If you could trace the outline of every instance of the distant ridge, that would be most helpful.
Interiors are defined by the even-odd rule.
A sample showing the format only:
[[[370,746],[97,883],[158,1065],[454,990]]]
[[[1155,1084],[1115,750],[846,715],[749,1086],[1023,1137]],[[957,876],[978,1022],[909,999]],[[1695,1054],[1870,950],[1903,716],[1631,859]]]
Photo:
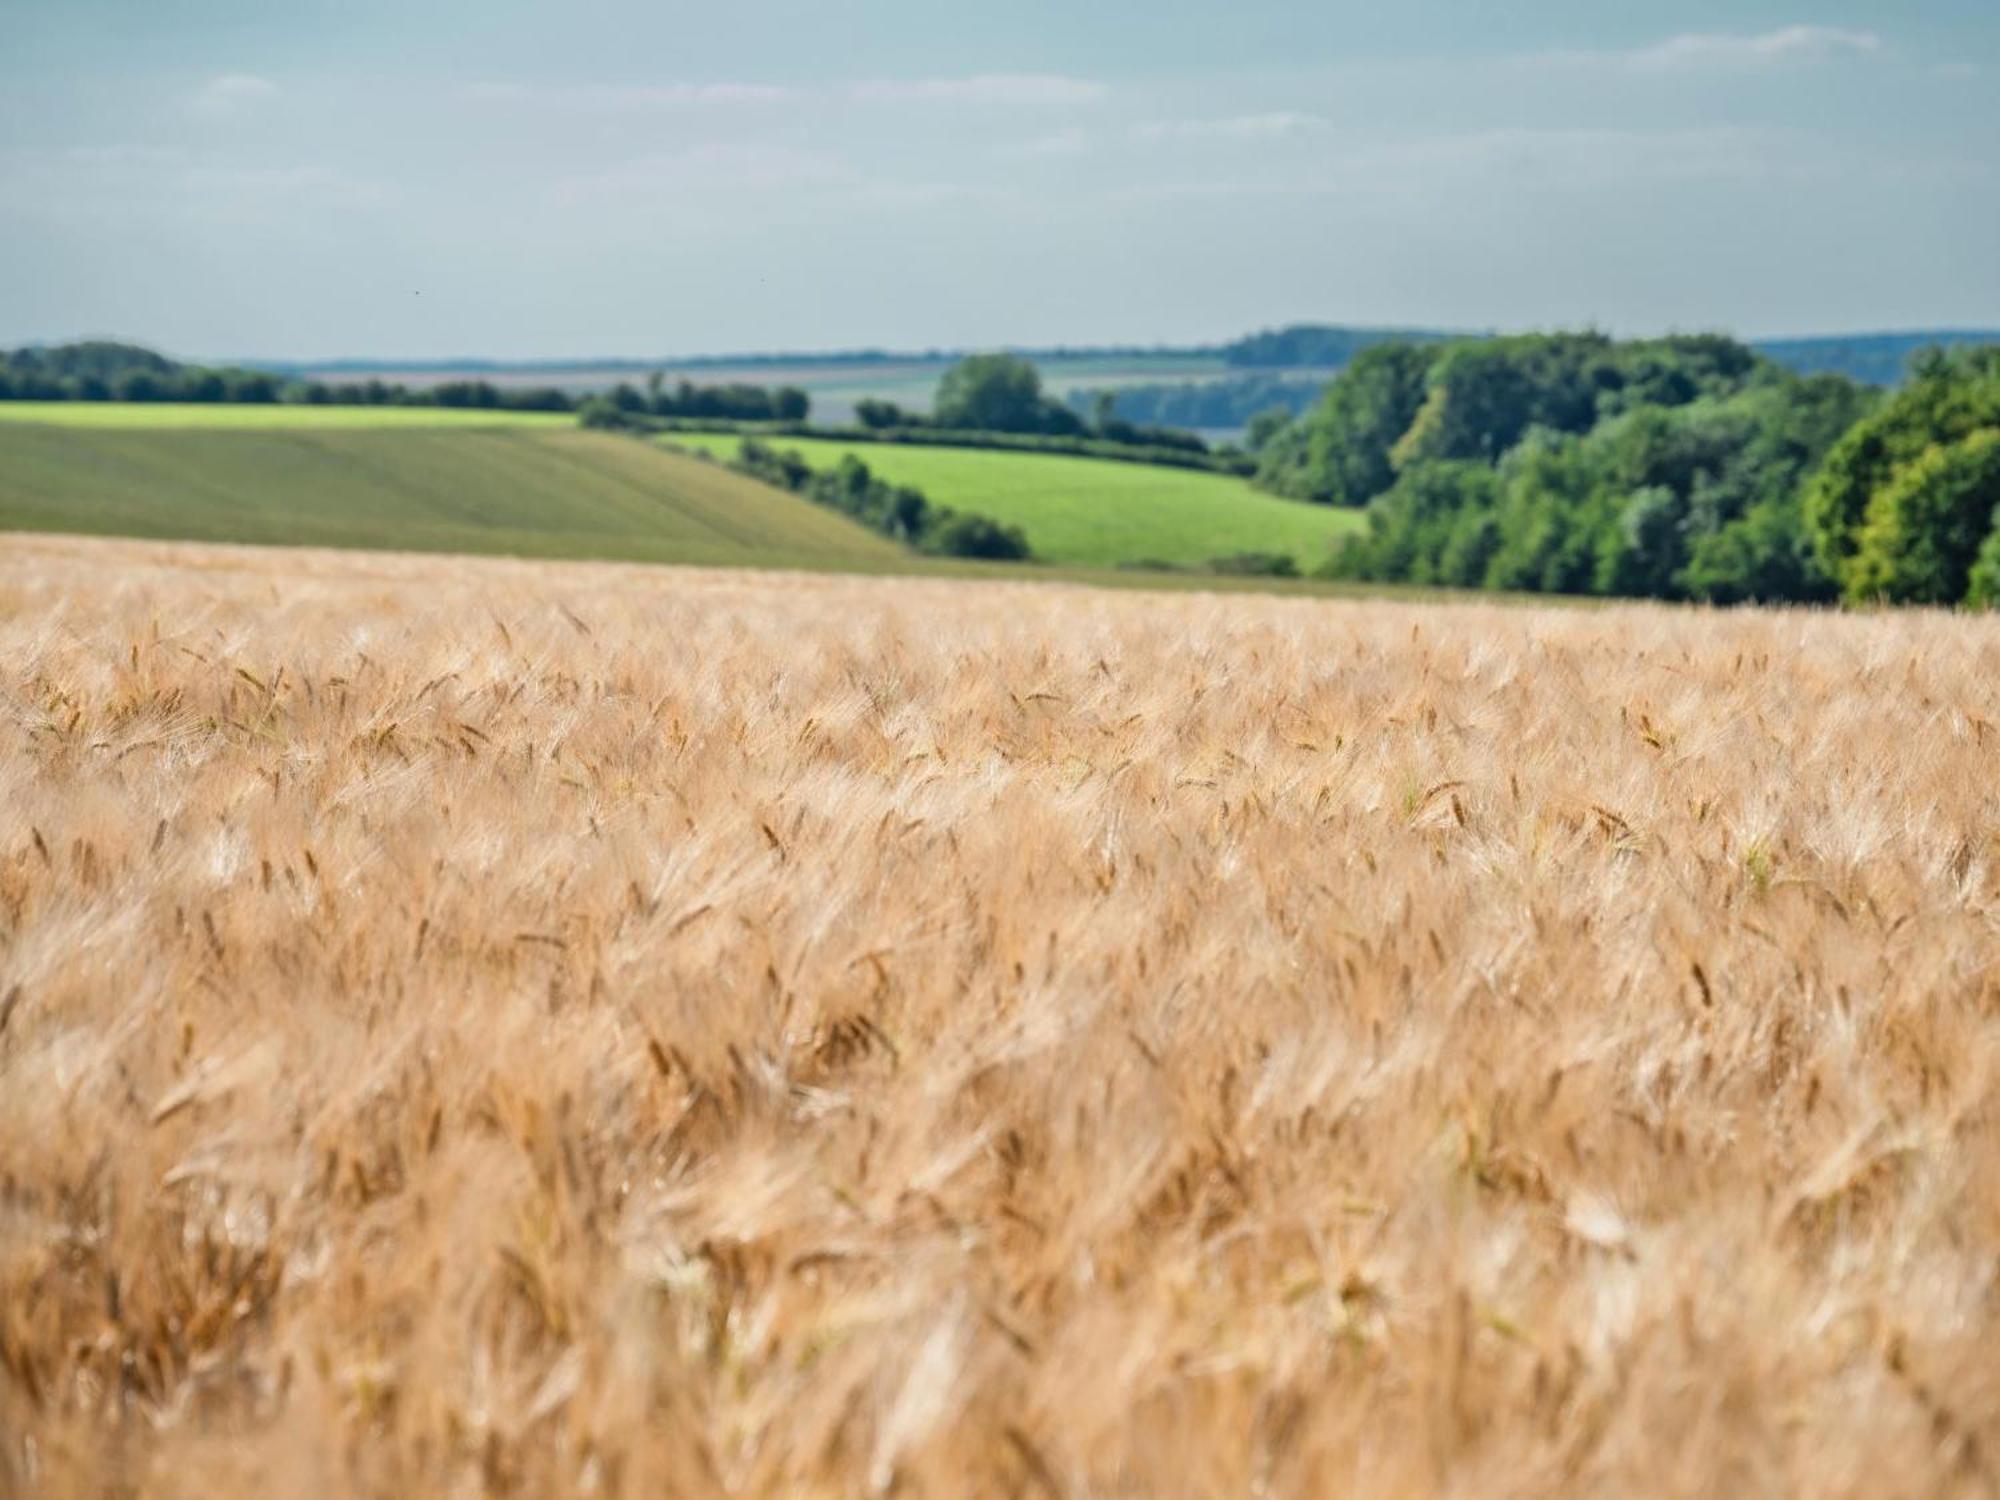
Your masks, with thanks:
[[[1918,351],[1932,347],[1948,348],[2000,343],[2000,330],[1934,330],[1806,337],[1753,342],[1752,346],[1762,354],[1803,374],[1840,373],[1867,384],[1889,386],[1901,383],[1908,373],[1910,360]]]
[[[824,367],[944,365],[972,351],[942,348],[900,351],[861,347],[847,350],[744,353],[648,358],[600,358],[373,360],[359,357],[312,361],[252,359],[231,362],[284,375],[338,377],[362,373],[386,376],[428,374],[444,376],[555,375],[565,372],[618,376],[720,369],[750,371],[766,367],[796,370]],[[1366,346],[1394,340],[1435,340],[1483,335],[1469,331],[1320,324],[1297,324],[1262,331],[1220,344],[1167,345],[1016,346],[1010,351],[1040,362],[1129,359],[1211,360],[1236,370],[1337,370]],[[1868,384],[1891,386],[1905,378],[1911,356],[1925,347],[2000,343],[2000,330],[1942,329],[1819,335],[1746,341],[1758,352],[1801,373],[1841,373]]]

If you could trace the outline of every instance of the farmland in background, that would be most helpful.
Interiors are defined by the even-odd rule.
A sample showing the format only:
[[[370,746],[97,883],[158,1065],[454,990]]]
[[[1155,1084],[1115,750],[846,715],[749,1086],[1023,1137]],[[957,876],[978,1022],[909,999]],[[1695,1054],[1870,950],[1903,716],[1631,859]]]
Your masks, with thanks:
[[[221,541],[792,567],[883,567],[903,559],[902,549],[834,513],[707,463],[621,437],[575,430],[573,418],[537,423],[515,414],[455,413],[432,409],[190,408],[193,426],[147,429],[0,422],[0,528]],[[282,412],[294,421],[221,431],[205,419],[209,411],[255,416]],[[76,403],[75,410],[102,414],[122,409]]]
[[[1057,563],[1110,568],[1150,560],[1198,567],[1213,557],[1250,551],[1283,552],[1307,572],[1326,559],[1336,537],[1355,533],[1367,524],[1364,513],[1284,500],[1255,489],[1245,479],[1206,471],[1058,455],[800,438],[774,437],[768,441],[780,451],[797,451],[816,467],[830,467],[851,452],[884,480],[921,489],[930,501],[1023,527],[1037,556]],[[675,433],[667,442],[728,458],[742,441],[734,436]]]
[[[928,410],[941,377],[960,355],[888,357],[877,360],[789,358],[699,361],[540,363],[520,366],[471,364],[407,367],[386,363],[302,367],[316,375],[345,381],[377,378],[421,389],[474,376],[504,387],[522,388],[554,384],[577,393],[605,390],[623,381],[642,386],[651,370],[660,370],[669,384],[684,378],[701,385],[795,386],[806,391],[813,402],[813,420],[839,425],[853,422],[855,402],[869,398],[892,401],[909,409]],[[1219,353],[1186,352],[1153,354],[1086,353],[1073,356],[1041,356],[1034,360],[1050,393],[1062,399],[1072,393],[1155,382],[1223,378],[1234,373]]]
[[[54,1494],[1410,1495],[1982,1494],[2000,1421],[1993,1226],[2000,1214],[2000,856],[1992,763],[2000,716],[2000,633],[1988,617],[1329,603],[15,538],[0,554],[0,1422],[0,1493]]]

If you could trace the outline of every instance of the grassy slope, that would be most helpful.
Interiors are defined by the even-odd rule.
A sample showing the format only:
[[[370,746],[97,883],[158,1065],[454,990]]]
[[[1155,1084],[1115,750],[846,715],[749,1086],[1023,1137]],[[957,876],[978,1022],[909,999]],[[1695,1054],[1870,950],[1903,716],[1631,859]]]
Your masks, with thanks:
[[[521,412],[429,407],[326,407],[322,406],[176,403],[0,402],[0,424],[19,423],[53,424],[68,427],[130,429],[174,429],[291,430],[417,428],[574,427],[575,416],[557,412]]]
[[[1038,556],[1059,563],[1103,568],[1148,558],[1191,566],[1223,554],[1252,550],[1290,553],[1307,570],[1323,559],[1334,538],[1364,525],[1361,513],[1276,499],[1233,477],[1204,472],[1055,455],[841,442],[819,439],[779,439],[776,447],[799,450],[814,465],[830,465],[851,451],[884,479],[920,488],[933,501],[1022,526]],[[727,456],[735,451],[736,437],[675,434],[670,442]]]
[[[894,545],[837,515],[719,468],[620,437],[563,429],[296,430],[292,431],[127,430],[0,424],[0,528],[184,539],[739,565],[859,568],[893,566],[903,555]]]

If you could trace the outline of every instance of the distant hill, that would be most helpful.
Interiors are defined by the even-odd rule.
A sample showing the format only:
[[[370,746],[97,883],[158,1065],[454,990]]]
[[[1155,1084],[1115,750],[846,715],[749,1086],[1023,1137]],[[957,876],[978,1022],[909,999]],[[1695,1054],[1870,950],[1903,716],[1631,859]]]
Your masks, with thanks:
[[[1364,349],[1390,342],[1433,342],[1482,334],[1436,329],[1303,323],[1258,331],[1225,343],[1198,345],[1023,346],[1012,350],[1038,364],[1051,389],[1087,410],[1098,390],[1119,389],[1119,414],[1129,420],[1178,421],[1202,428],[1232,428],[1268,405],[1309,405],[1314,385],[1342,369]],[[967,350],[858,350],[641,358],[240,361],[218,373],[238,381],[250,370],[285,379],[354,380],[364,376],[425,388],[477,378],[510,393],[527,384],[583,393],[642,378],[654,370],[762,385],[795,384],[807,389],[820,416],[843,421],[857,400],[873,397],[923,409],[941,373]],[[1801,373],[1840,373],[1867,384],[1892,387],[1905,380],[1912,355],[1925,347],[2000,343],[2000,331],[1953,329],[1811,336],[1751,342],[1756,351]],[[0,373],[55,381],[98,381],[115,388],[122,377],[165,379],[201,371],[131,344],[95,341],[0,352]],[[1222,387],[1199,397],[1174,390],[1174,384],[1200,380]],[[16,398],[35,393],[28,382],[17,379]],[[1284,389],[1263,388],[1282,379]]]
[[[1911,357],[1924,348],[2000,344],[2000,331],[1941,330],[1810,337],[1756,342],[1752,346],[1766,356],[1803,374],[1838,373],[1867,384],[1892,387],[1907,378]]]
[[[1344,367],[1360,352],[1375,345],[1394,342],[1433,342],[1465,335],[1436,329],[1398,328],[1368,328],[1303,324],[1257,332],[1222,346],[1219,352],[1228,365],[1237,369],[1308,369],[1337,370]]]
[[[1775,361],[1804,374],[1839,373],[1866,384],[1891,387],[1905,380],[1912,356],[1926,348],[2000,343],[2000,330],[1921,330],[1864,334],[1815,336],[1749,342],[1751,347]],[[1466,336],[1438,330],[1361,328],[1303,324],[1261,332],[1222,346],[1219,352],[1229,365],[1238,369],[1340,369],[1367,347],[1388,342],[1426,342]]]

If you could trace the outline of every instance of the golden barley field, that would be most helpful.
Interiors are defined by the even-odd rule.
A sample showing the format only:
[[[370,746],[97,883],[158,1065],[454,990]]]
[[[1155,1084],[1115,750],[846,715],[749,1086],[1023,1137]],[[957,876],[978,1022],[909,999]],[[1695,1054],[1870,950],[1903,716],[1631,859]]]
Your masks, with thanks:
[[[2000,1486],[2000,621],[1333,602],[5,538],[0,542],[0,1495],[17,1496],[1949,1496]]]

